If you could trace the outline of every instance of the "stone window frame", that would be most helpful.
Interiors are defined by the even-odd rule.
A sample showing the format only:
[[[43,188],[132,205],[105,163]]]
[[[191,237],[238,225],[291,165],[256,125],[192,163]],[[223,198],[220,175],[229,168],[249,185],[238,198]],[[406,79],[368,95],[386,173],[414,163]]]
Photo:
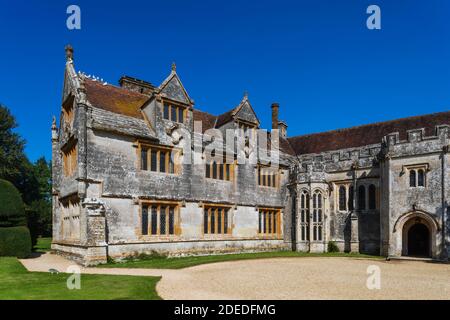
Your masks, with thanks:
[[[231,238],[233,230],[232,215],[235,206],[228,204],[206,203],[201,206],[202,210],[202,214],[201,233],[204,239],[214,239]],[[212,227],[210,222],[214,221],[214,231],[217,231],[219,226],[219,216],[218,218],[219,209],[221,209],[221,216],[220,218],[222,230],[221,234],[216,232],[211,233]],[[209,232],[205,233],[205,210],[207,210],[208,219],[207,222],[207,228]],[[226,217],[226,232],[224,232],[225,222],[225,215]],[[214,219],[212,219],[212,213],[214,213]]]
[[[308,191],[303,189],[300,193],[299,214],[300,214],[299,218],[300,228],[300,241],[302,241],[306,242],[310,241],[310,229],[309,231],[310,224],[309,226],[310,218],[310,196]]]
[[[235,181],[234,180],[235,161],[232,162],[234,163],[226,163],[226,161],[222,161],[221,163],[217,163],[216,161],[205,161],[205,179],[218,180],[229,182]],[[214,167],[216,171],[216,178],[214,178]]]
[[[61,239],[67,240],[69,241],[80,240],[81,233],[80,222],[81,212],[82,208],[81,201],[78,194],[72,194],[65,197],[58,199],[58,205],[60,209],[61,215],[61,220],[59,232]],[[74,237],[74,231],[79,233]],[[78,227],[78,230],[74,230],[74,227]],[[65,230],[67,226],[69,230]]]
[[[182,149],[173,147],[137,141],[138,148],[137,149],[137,156],[138,160],[137,167],[139,171],[148,172],[159,174],[170,175],[180,175],[182,172],[182,167],[180,157],[182,154]],[[152,166],[152,150],[156,150],[157,154],[156,159],[156,171],[151,170]],[[161,158],[160,153],[165,151],[165,171],[160,171],[161,167],[160,162]],[[145,148],[146,152],[146,159],[147,169],[143,169],[142,153]],[[173,157],[173,172],[170,172],[170,161]],[[167,153],[171,154],[168,158]]]
[[[350,211],[351,206],[349,204],[349,199],[351,198],[349,192],[350,192],[350,188],[353,184],[353,182],[351,181],[341,181],[337,182],[334,182],[334,202],[335,212],[346,213],[350,212],[351,210]],[[341,187],[345,187],[345,206],[344,210],[341,210],[340,201],[340,191]]]
[[[379,199],[378,192],[379,188],[373,183],[370,183],[367,189],[368,205],[368,210],[375,210],[379,209],[379,204],[378,197]],[[372,187],[374,188],[372,192]],[[373,204],[372,202],[371,200],[373,200]]]
[[[360,211],[366,211],[368,208],[367,202],[368,196],[367,188],[365,184],[359,184],[357,190],[357,209]]]
[[[379,193],[380,187],[377,182],[369,180],[367,181],[358,181],[357,184],[357,200],[356,207],[359,212],[374,212],[380,209],[380,195]],[[375,208],[372,208],[370,198],[371,200],[371,194],[370,189],[372,185],[375,188],[374,199]],[[361,208],[360,201],[361,200],[360,193],[360,188],[364,188],[364,208]]]
[[[257,230],[259,238],[268,239],[283,239],[282,224],[283,221],[282,216],[282,211],[280,208],[266,207],[257,207],[258,215],[258,230]],[[270,224],[266,223],[270,220]],[[274,218],[270,217],[274,216]]]
[[[137,228],[138,232],[137,232],[140,239],[146,241],[163,240],[161,241],[172,240],[175,238],[179,238],[181,234],[181,227],[180,210],[182,206],[182,203],[178,201],[150,200],[141,200],[139,203],[139,224]],[[160,231],[160,217],[161,213],[160,208],[164,206],[167,208],[165,214],[166,233],[161,235]],[[156,228],[156,234],[152,234],[152,219],[151,217],[152,213],[151,208],[155,206],[159,209],[157,209]],[[173,224],[174,231],[173,235],[168,233],[169,229],[169,221],[170,207],[174,207],[174,226]],[[147,205],[147,234],[142,233],[143,227],[143,223],[144,211],[143,208]]]
[[[73,95],[69,95],[65,100],[62,105],[62,118],[64,119],[64,123],[66,123],[71,129],[73,126],[74,117],[75,109],[74,105],[75,101],[75,97]]]
[[[419,163],[421,164],[403,165],[402,168],[401,175],[405,175],[406,177],[406,182],[409,189],[416,188],[427,188],[427,174],[430,170],[429,164],[427,163]],[[422,180],[422,185],[419,185],[419,172],[422,172],[423,175]],[[414,174],[415,179],[414,180],[414,185],[411,185],[411,174]]]
[[[68,177],[72,177],[75,173],[78,167],[78,143],[77,139],[71,138],[61,149],[61,155],[62,159],[63,169],[64,176]]]
[[[256,137],[256,129],[259,127],[255,124],[251,123],[251,122],[239,119],[236,119],[235,121],[236,125],[236,129],[241,130],[244,132],[244,137],[246,136],[250,138],[248,139],[252,139]]]
[[[188,106],[184,105],[181,103],[168,99],[165,98],[161,100],[161,118],[167,121],[170,121],[176,123],[185,124],[187,115]],[[173,119],[172,108],[176,109],[175,115],[175,119]],[[180,116],[180,112],[181,110],[182,121],[179,121]],[[167,111],[167,118],[166,115],[166,109]]]
[[[257,185],[260,187],[265,188],[269,188],[272,190],[274,189],[279,190],[281,182],[280,180],[281,178],[280,168],[272,168],[271,165],[265,165],[258,163],[256,170],[257,181]],[[272,174],[266,175],[268,174],[262,174],[262,171],[273,171]],[[270,184],[269,185],[269,180],[270,180]],[[269,177],[273,177],[271,178],[269,179]]]
[[[325,241],[326,232],[325,227],[327,200],[326,193],[321,187],[315,187],[311,192],[306,189],[301,189],[299,200],[299,215],[298,219],[300,228],[299,233],[300,234],[299,238],[301,242],[310,243],[321,243]]]
[[[309,241],[316,242],[320,242],[324,241],[324,231],[325,209],[325,198],[323,192],[319,189],[315,189],[312,194],[311,218],[310,225],[311,223],[312,231],[311,229],[312,239]]]

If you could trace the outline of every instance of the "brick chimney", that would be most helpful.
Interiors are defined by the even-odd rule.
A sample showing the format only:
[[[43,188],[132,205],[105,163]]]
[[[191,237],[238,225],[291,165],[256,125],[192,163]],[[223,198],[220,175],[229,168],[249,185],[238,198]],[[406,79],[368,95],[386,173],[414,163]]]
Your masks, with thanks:
[[[279,104],[275,102],[271,104],[272,112],[272,129],[278,129],[278,122]]]
[[[287,136],[287,125],[285,122],[278,119],[279,111],[279,104],[275,102],[271,104],[272,112],[272,129],[278,129],[279,131],[279,133],[282,138],[286,138]]]

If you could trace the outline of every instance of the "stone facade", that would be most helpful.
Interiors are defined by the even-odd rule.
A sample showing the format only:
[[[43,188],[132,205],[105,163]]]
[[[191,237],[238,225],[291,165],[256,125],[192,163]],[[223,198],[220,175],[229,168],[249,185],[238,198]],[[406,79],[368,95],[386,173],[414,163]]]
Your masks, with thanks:
[[[53,187],[53,250],[86,265],[106,262],[108,257],[118,259],[131,255],[158,252],[173,255],[219,253],[270,250],[326,251],[330,241],[335,242],[340,250],[394,256],[417,254],[439,259],[447,259],[450,246],[449,203],[450,197],[449,112],[305,136],[288,137],[285,123],[278,119],[278,104],[272,104],[272,132],[268,136],[270,148],[257,148],[251,144],[261,138],[255,133],[260,124],[246,94],[238,106],[218,116],[197,110],[179,78],[174,65],[169,76],[157,87],[147,82],[128,77],[121,77],[119,88],[75,72],[72,49],[68,46],[60,126],[52,125]],[[216,143],[222,144],[236,137],[227,137],[227,129],[243,129],[236,141],[230,165],[209,165],[208,147]],[[223,142],[215,136],[219,133],[226,137]]]

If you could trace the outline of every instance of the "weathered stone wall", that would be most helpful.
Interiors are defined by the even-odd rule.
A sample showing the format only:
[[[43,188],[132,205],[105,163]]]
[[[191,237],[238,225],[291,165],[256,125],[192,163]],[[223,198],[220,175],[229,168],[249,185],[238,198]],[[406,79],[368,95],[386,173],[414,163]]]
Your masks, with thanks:
[[[384,149],[386,182],[383,192],[389,194],[387,201],[382,208],[382,222],[381,226],[383,239],[390,244],[384,248],[385,254],[398,255],[407,254],[405,229],[413,219],[427,225],[431,233],[431,256],[437,259],[447,255],[448,248],[446,248],[444,240],[445,234],[442,230],[445,219],[445,211],[449,200],[447,190],[449,184],[445,180],[448,164],[445,160],[449,134],[447,126],[436,127],[436,136],[424,137],[422,130],[410,130],[407,141],[399,141],[398,135],[394,134],[386,136]],[[418,167],[425,170],[425,187],[410,187],[408,169]]]
[[[159,88],[155,88],[150,99],[142,109],[142,118],[124,116],[97,108],[87,101],[81,79],[74,73],[73,64],[67,63],[63,102],[70,96],[74,99],[74,124],[68,124],[61,120],[59,132],[54,128],[52,133],[53,179],[53,249],[86,264],[105,262],[107,256],[119,259],[135,253],[151,253],[155,251],[176,255],[294,248],[300,251],[326,252],[329,240],[336,242],[341,251],[356,251],[375,254],[400,255],[405,253],[403,226],[408,226],[414,218],[423,221],[432,231],[432,258],[445,257],[450,249],[450,179],[449,126],[436,127],[436,136],[424,137],[424,130],[416,129],[409,132],[407,141],[399,141],[398,134],[390,134],[377,144],[322,153],[296,156],[280,153],[279,185],[275,188],[258,186],[258,161],[268,160],[268,156],[248,146],[236,147],[238,164],[232,166],[234,179],[227,181],[206,178],[204,161],[206,156],[204,149],[214,139],[198,140],[199,134],[193,131],[193,103],[182,87],[173,68],[171,74]],[[177,205],[178,231],[169,237],[142,235],[141,226],[142,217],[141,204],[150,201],[167,201]],[[176,175],[140,170],[140,142],[169,146],[181,151],[181,169]],[[320,191],[322,222],[314,225],[322,228],[321,239],[300,241],[299,198],[302,191],[308,191],[310,205],[309,226],[312,233],[313,194]],[[228,206],[231,234],[219,235],[203,234],[204,206],[210,204]],[[282,236],[268,236],[258,234],[259,208],[280,209]],[[69,141],[77,141],[78,150],[77,169],[71,177],[64,177],[61,149]],[[177,100],[186,107],[185,121],[181,124],[163,119],[163,99]],[[417,165],[426,167],[426,187],[414,188],[409,187],[408,167]],[[370,184],[376,187],[376,208],[359,208],[357,189],[365,185],[367,198]],[[245,96],[235,119],[255,124],[259,122]],[[339,208],[339,189],[343,185],[346,191],[346,209]],[[80,200],[75,206],[76,210],[61,208],[70,196]],[[219,128],[225,138],[226,129],[238,128],[236,121],[229,121]],[[77,215],[80,221],[63,221],[64,217]]]

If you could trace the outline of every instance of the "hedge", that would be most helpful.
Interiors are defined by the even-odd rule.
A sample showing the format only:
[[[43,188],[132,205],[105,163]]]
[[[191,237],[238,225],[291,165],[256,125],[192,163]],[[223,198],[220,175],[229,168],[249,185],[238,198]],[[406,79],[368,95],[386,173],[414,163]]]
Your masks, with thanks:
[[[25,258],[31,255],[31,237],[28,228],[23,226],[18,227],[0,228],[0,256],[12,256],[20,258]]]
[[[18,190],[9,182],[5,180],[0,180],[0,228],[3,227],[26,226],[26,219],[24,205],[20,194]]]
[[[340,251],[338,246],[337,245],[334,241],[330,241],[329,240],[328,245],[327,251],[330,252],[338,252]]]

